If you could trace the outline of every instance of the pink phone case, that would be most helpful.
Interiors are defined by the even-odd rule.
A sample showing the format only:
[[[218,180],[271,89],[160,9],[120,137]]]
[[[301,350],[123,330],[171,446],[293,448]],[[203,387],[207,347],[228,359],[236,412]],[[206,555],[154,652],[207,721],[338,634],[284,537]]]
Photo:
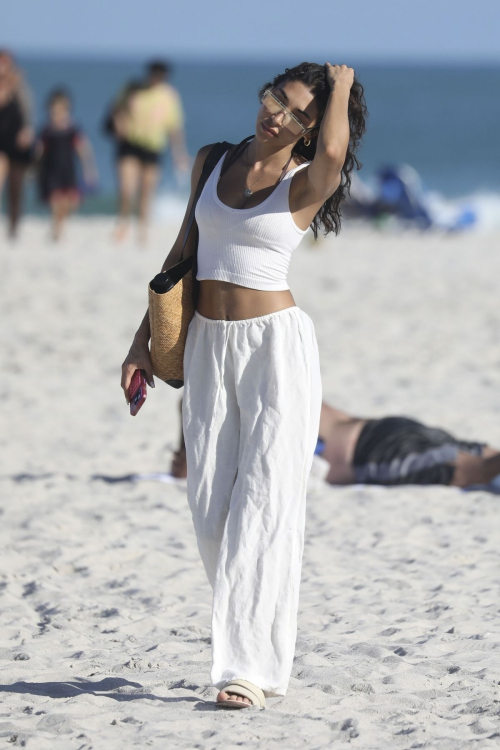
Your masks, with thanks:
[[[141,408],[147,397],[147,385],[144,373],[142,370],[136,370],[132,378],[129,391],[130,415],[135,416]]]

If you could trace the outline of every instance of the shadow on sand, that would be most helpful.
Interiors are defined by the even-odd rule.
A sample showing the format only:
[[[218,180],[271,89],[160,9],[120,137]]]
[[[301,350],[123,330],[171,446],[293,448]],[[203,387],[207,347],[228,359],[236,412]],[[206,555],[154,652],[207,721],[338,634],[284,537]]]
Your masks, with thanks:
[[[170,697],[156,696],[150,693],[143,692],[131,694],[127,693],[110,692],[127,686],[135,688],[143,688],[140,683],[132,682],[122,678],[105,678],[97,682],[90,681],[83,678],[75,678],[71,680],[58,682],[36,682],[32,683],[23,681],[17,682],[10,685],[0,685],[0,692],[39,695],[54,698],[66,698],[84,694],[98,695],[111,698],[117,701],[129,701],[147,699],[160,701],[166,703],[194,702],[203,704],[212,705],[212,701],[205,701],[198,697]]]

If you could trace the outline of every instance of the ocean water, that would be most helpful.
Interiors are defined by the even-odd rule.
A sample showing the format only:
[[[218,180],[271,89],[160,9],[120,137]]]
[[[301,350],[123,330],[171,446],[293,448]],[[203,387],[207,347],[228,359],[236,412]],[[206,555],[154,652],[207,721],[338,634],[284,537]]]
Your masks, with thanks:
[[[500,195],[500,142],[498,135],[500,120],[500,66],[373,65],[351,62],[364,87],[369,113],[367,133],[360,154],[363,166],[358,175],[369,183],[382,165],[408,163],[417,170],[427,188],[449,199],[474,195]],[[95,149],[101,180],[99,193],[87,198],[83,211],[88,212],[112,212],[115,206],[115,186],[113,145],[103,132],[102,123],[107,106],[125,82],[142,76],[142,61],[135,60],[39,58],[20,57],[19,62],[34,93],[37,125],[43,124],[46,96],[53,87],[63,85],[73,93],[75,119],[87,133]],[[175,62],[172,81],[182,95],[186,116],[186,134],[189,151],[194,155],[202,145],[219,140],[239,141],[252,133],[258,106],[257,93],[261,85],[297,60],[289,59],[257,63]],[[183,203],[188,185],[177,182],[168,154],[160,190],[172,198],[172,207]],[[39,210],[32,185],[28,199],[28,211]]]

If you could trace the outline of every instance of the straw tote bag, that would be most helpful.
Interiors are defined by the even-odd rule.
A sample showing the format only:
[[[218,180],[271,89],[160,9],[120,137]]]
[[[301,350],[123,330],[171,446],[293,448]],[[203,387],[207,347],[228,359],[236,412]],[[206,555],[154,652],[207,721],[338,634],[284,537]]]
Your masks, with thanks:
[[[184,383],[183,360],[187,331],[197,303],[198,285],[196,281],[196,258],[198,237],[192,255],[183,258],[185,248],[193,226],[196,205],[207,179],[222,156],[233,144],[222,142],[214,145],[205,160],[190,212],[184,237],[180,261],[166,271],[156,275],[149,285],[149,315],[151,334],[150,352],[153,374],[174,388],[181,388]]]

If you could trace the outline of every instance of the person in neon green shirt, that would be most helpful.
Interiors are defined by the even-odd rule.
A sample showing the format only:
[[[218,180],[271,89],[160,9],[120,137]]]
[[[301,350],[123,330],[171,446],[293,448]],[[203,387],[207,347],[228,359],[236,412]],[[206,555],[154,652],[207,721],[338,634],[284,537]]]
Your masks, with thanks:
[[[117,166],[119,189],[119,218],[114,239],[121,241],[127,236],[134,202],[138,200],[139,216],[139,241],[146,242],[151,203],[160,175],[161,158],[167,147],[171,146],[175,169],[186,173],[190,168],[190,159],[185,146],[183,107],[179,93],[168,81],[169,67],[165,62],[155,61],[148,66],[148,76],[144,86],[136,86],[118,98],[113,117],[114,131],[118,141]]]

